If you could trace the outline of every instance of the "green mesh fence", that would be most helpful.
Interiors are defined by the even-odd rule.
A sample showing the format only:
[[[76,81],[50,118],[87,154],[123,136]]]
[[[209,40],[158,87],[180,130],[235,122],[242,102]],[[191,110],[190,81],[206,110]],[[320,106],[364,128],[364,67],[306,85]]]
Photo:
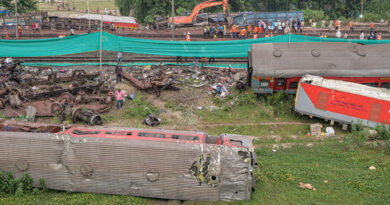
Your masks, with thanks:
[[[102,36],[102,46],[103,50],[155,55],[170,56],[197,57],[231,58],[238,57],[247,57],[248,53],[252,44],[263,43],[280,43],[323,42],[350,42],[368,44],[373,44],[390,43],[390,40],[353,40],[345,39],[323,38],[298,35],[284,35],[267,38],[252,39],[246,40],[216,41],[186,42],[184,41],[167,41],[140,39],[117,36],[104,32]],[[31,57],[50,56],[63,55],[95,51],[100,49],[100,32],[95,33],[71,36],[63,38],[58,38],[31,40],[0,40],[0,56],[5,57],[9,56],[16,57]]]

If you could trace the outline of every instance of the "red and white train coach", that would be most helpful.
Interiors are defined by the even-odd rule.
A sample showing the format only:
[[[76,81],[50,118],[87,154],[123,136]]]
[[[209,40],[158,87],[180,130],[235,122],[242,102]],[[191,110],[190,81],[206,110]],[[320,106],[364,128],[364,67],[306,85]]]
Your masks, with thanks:
[[[390,125],[390,91],[382,88],[376,88],[360,84],[336,80],[331,80],[316,76],[306,75],[300,81],[298,88],[295,105],[295,110],[302,114],[317,117],[347,125],[353,123],[362,123],[364,126],[375,127],[379,124]]]
[[[315,43],[281,43],[253,44],[248,56],[251,87],[255,93],[262,94],[268,94],[277,92],[282,90],[291,94],[295,94],[301,77],[307,74],[319,76],[329,79],[341,80],[351,82],[368,85],[374,87],[390,89],[390,44],[386,44],[366,45],[354,43],[330,42],[319,42]]]

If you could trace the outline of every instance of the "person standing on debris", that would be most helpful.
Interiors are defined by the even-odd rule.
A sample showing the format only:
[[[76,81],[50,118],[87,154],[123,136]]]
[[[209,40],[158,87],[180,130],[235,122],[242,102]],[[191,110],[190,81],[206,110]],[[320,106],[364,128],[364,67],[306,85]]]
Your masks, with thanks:
[[[223,25],[223,34],[225,37],[227,29],[226,25]]]
[[[379,33],[377,36],[377,40],[382,40],[382,33]]]
[[[336,34],[336,38],[340,39],[341,38],[341,34],[340,30],[337,30]]]
[[[247,31],[248,35],[250,34],[252,30],[252,26],[249,24],[248,23],[248,27]]]
[[[235,39],[236,37],[237,39],[236,32],[237,34],[237,29],[236,25],[233,25],[231,28],[230,34],[231,32],[231,38]]]
[[[71,36],[75,35],[75,32],[73,28],[71,28],[70,31],[71,34],[69,35]]]
[[[117,55],[117,62],[120,66],[122,62],[122,52],[118,52]]]
[[[246,31],[244,27],[240,30],[240,39],[245,39]]]
[[[186,42],[190,42],[191,40],[190,33],[189,31],[186,35]]]
[[[363,31],[361,31],[360,38],[360,40],[364,40],[364,38],[365,36]]]
[[[223,25],[221,25],[219,26],[218,37],[222,38],[223,37],[223,33],[224,29]]]
[[[370,24],[370,31],[371,33],[374,29],[374,26],[372,21]]]
[[[313,32],[316,33],[317,22],[316,24],[315,20],[312,24]]]
[[[22,28],[19,24],[18,29],[18,34],[20,38],[22,34]]]
[[[123,71],[119,63],[118,63],[115,69],[116,79],[116,84],[117,84],[121,82],[121,76]]]
[[[339,22],[336,18],[335,20],[335,24],[334,22],[335,26],[335,30],[337,31],[339,27]]]
[[[123,92],[121,89],[118,89],[115,94],[116,95],[117,105],[117,110],[121,109],[123,106],[123,99],[125,96],[124,90]]]
[[[353,24],[352,19],[349,23],[350,32],[353,32]]]
[[[347,31],[344,35],[344,39],[348,39],[348,34]]]

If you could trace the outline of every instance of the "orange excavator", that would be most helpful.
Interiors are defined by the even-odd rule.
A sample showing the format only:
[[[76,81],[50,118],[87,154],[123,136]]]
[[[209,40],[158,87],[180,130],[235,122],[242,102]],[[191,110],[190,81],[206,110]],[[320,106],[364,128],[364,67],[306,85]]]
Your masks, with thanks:
[[[229,9],[228,4],[228,0],[217,1],[215,0],[209,0],[195,6],[190,16],[182,16],[174,17],[174,21],[175,25],[186,24],[191,24],[195,23],[199,13],[201,10],[207,8],[222,5],[223,7],[223,12],[225,16],[225,19],[227,19],[228,15],[228,11]],[[169,24],[173,23],[172,22],[172,17],[170,17],[169,20]]]

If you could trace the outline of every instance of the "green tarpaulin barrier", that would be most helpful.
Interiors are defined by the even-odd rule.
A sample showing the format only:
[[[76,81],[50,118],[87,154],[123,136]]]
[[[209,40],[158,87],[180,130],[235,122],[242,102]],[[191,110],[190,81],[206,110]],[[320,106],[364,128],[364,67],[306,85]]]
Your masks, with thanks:
[[[23,66],[42,67],[46,66],[55,67],[59,67],[78,66],[98,66],[101,64],[97,63],[22,63]],[[224,68],[226,68],[243,69],[247,68],[247,64],[208,64],[207,67]],[[133,66],[145,66],[154,65],[158,65],[161,63],[128,63],[126,64],[122,64],[120,65],[126,67]],[[181,64],[173,63],[163,63],[163,65],[167,65],[186,66],[194,66],[194,64],[192,63],[185,63]],[[103,66],[116,66],[116,63],[102,63]],[[200,63],[198,63],[198,66],[200,66]]]
[[[284,35],[267,38],[252,39],[246,40],[216,41],[188,42],[182,41],[167,41],[140,39],[117,36],[104,32],[102,36],[102,46],[103,50],[155,55],[170,56],[197,57],[231,58],[238,57],[247,57],[251,44],[262,43],[280,43],[323,42],[350,42],[368,44],[373,44],[390,43],[390,40],[353,40],[345,39],[323,38],[298,35]],[[31,40],[0,40],[0,56],[5,57],[9,56],[16,57],[31,57],[50,56],[63,55],[95,51],[100,49],[100,32],[95,33],[71,36],[63,38],[58,38]]]

